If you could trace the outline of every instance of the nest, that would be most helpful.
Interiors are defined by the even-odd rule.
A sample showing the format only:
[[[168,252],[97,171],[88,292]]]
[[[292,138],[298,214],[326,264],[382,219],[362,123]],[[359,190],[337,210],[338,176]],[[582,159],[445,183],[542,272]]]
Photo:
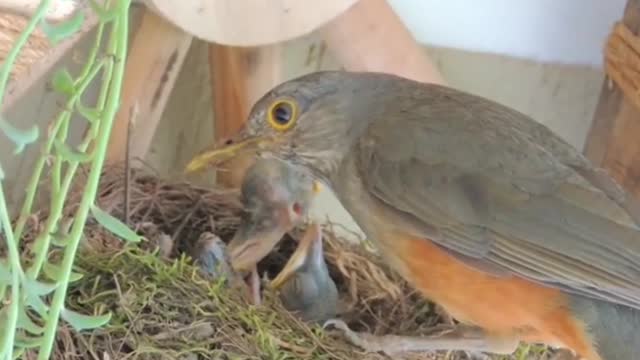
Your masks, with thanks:
[[[263,305],[251,306],[239,292],[221,282],[207,280],[185,254],[204,231],[214,232],[228,242],[238,225],[241,207],[237,191],[200,188],[189,184],[163,182],[149,171],[136,171],[128,185],[128,200],[125,204],[123,170],[117,167],[107,169],[102,177],[98,202],[101,208],[126,221],[149,240],[141,244],[125,244],[94,222],[87,223],[84,241],[76,261],[77,271],[85,276],[70,285],[67,307],[85,313],[112,312],[112,320],[103,328],[78,333],[61,321],[54,359],[378,359],[389,358],[381,354],[364,353],[344,340],[340,333],[305,324],[283,308],[277,296],[267,290],[263,291]],[[420,334],[442,321],[433,306],[412,290],[408,284],[387,268],[377,255],[360,244],[354,244],[336,235],[330,223],[324,226],[325,256],[332,276],[338,287],[346,312],[340,316],[352,329],[379,334]],[[259,273],[275,277],[296,246],[292,236],[300,236],[302,228],[287,236],[273,252],[258,265]],[[467,353],[409,354],[398,358],[413,359],[470,359],[469,354]],[[81,195],[74,193],[65,212],[71,217]]]

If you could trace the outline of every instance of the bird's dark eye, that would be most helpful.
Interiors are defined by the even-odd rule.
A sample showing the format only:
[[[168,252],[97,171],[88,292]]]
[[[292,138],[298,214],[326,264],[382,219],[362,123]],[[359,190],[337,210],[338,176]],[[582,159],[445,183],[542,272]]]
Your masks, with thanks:
[[[291,119],[292,112],[290,107],[289,104],[284,103],[275,107],[273,111],[273,115],[274,121],[281,125],[286,125]]]
[[[296,103],[290,100],[277,100],[270,106],[268,114],[268,121],[271,126],[275,129],[279,131],[284,131],[289,129],[295,122],[297,115],[297,107]]]

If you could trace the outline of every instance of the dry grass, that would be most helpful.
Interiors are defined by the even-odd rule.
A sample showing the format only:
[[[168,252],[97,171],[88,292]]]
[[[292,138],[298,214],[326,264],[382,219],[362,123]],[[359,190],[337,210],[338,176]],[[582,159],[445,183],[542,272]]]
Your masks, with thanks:
[[[347,343],[337,334],[306,325],[286,311],[274,295],[264,291],[265,303],[260,307],[249,306],[237,290],[205,279],[187,256],[183,255],[204,231],[212,231],[228,242],[238,225],[240,206],[236,192],[199,188],[186,183],[167,183],[148,173],[137,172],[130,183],[128,222],[149,240],[141,245],[126,245],[93,222],[87,224],[82,252],[77,261],[77,270],[85,276],[71,285],[67,307],[87,313],[113,311],[113,317],[108,326],[91,332],[76,333],[64,324],[60,330],[54,359],[371,359],[387,358],[380,354],[365,354]],[[350,244],[336,235],[329,223],[325,228],[326,256],[331,275],[338,285],[346,312],[341,316],[354,330],[364,330],[379,334],[418,334],[443,321],[434,310],[434,306],[421,298],[401,279],[387,268],[373,252],[366,250],[364,246]],[[121,219],[125,219],[124,185],[121,168],[110,168],[104,173],[98,202],[101,207]],[[259,271],[273,277],[280,269],[294,248],[294,240],[288,235],[273,253],[259,264]],[[502,359],[545,359],[549,356],[544,348],[521,349],[518,354]],[[410,354],[401,358],[412,359],[468,359],[465,353]],[[169,258],[159,257],[158,250],[169,236],[174,242]],[[37,231],[39,221],[47,215],[42,213],[34,217],[30,227],[34,235]],[[72,214],[75,204],[73,197],[66,212]],[[299,236],[300,228],[292,235]]]

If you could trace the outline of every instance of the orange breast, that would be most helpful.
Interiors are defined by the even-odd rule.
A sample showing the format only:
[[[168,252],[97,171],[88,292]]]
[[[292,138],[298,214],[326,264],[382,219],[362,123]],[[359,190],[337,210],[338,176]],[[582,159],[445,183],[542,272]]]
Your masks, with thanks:
[[[428,298],[442,306],[459,321],[479,326],[490,332],[503,335],[513,335],[524,341],[540,342],[552,345],[569,347],[588,359],[599,360],[583,326],[572,317],[566,306],[566,298],[563,293],[555,289],[542,286],[518,277],[496,277],[477,270],[454,258],[431,242],[424,239],[407,237],[402,234],[389,234],[383,240],[382,249],[403,276]]]

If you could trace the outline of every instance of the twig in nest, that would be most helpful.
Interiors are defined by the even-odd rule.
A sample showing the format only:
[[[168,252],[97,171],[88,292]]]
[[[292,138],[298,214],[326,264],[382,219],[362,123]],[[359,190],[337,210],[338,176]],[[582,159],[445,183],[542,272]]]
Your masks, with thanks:
[[[128,123],[127,134],[127,138],[125,152],[125,164],[124,168],[125,172],[124,177],[124,221],[127,226],[130,222],[130,193],[131,159],[131,148],[132,134],[136,119],[138,111],[138,106],[137,101],[130,111]]]
[[[184,218],[177,228],[172,236],[172,237],[174,244],[183,229],[189,221],[199,208],[201,203],[201,197],[192,208],[188,214]],[[213,232],[213,227],[212,230]]]

